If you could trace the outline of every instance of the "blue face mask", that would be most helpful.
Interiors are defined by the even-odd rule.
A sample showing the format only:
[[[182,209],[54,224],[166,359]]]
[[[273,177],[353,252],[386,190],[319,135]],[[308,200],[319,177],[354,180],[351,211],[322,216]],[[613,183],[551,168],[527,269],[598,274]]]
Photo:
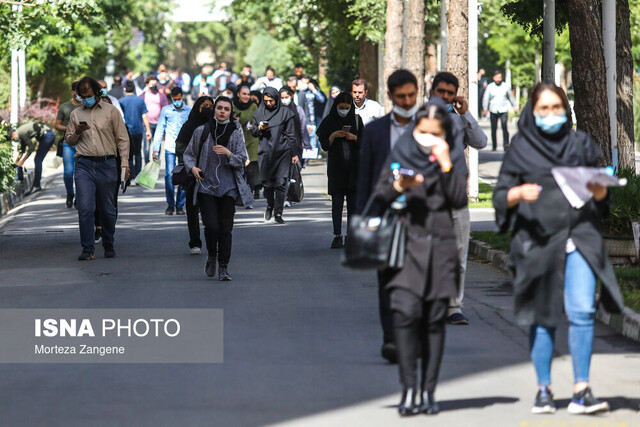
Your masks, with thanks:
[[[108,96],[108,92],[107,89],[103,88],[101,90],[101,97],[105,97]]]
[[[94,97],[86,99],[87,98],[83,98],[82,100],[83,104],[85,107],[92,108],[96,103],[96,101],[95,97]]]
[[[173,104],[175,108],[180,109],[183,105],[183,101],[181,100],[173,100]]]
[[[562,127],[567,121],[567,117],[565,113],[556,115],[552,114],[545,116],[540,116],[535,113],[535,120],[536,126],[540,128],[544,133],[550,134],[554,134],[560,131]]]

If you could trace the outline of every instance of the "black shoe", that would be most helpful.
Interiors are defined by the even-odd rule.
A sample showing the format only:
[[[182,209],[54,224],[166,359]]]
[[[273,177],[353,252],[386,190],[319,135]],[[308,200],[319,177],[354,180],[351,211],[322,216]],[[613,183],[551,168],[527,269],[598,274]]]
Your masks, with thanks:
[[[177,209],[176,207],[176,215],[185,215],[185,210],[182,208],[178,207]]]
[[[285,222],[282,217],[282,215],[275,215],[275,223],[280,224],[285,224]]]
[[[105,248],[104,254],[105,258],[115,258],[116,254],[114,248],[112,247],[108,248]]]
[[[232,279],[227,270],[227,267],[225,266],[220,266],[219,271],[219,281],[231,281]]]
[[[430,393],[424,390],[421,394],[420,412],[425,414],[432,415],[439,414],[440,410],[439,406],[434,397],[434,392]]]
[[[260,197],[260,190],[256,189],[255,189],[253,193],[253,196],[255,200],[258,200]]]
[[[381,356],[391,364],[396,364],[397,362],[397,352],[395,344],[392,342],[387,342],[382,345],[381,350]]]
[[[94,238],[94,242],[97,243],[100,241],[101,237],[101,229],[100,227],[96,227],[95,230]]]
[[[72,194],[67,194],[66,202],[65,204],[67,208],[72,208],[74,205],[74,195]]]
[[[609,403],[600,401],[593,396],[591,389],[588,386],[587,388],[578,393],[574,393],[571,401],[567,409],[570,414],[592,414],[604,412],[608,412],[610,409]]]
[[[83,251],[79,257],[78,256],[78,260],[82,261],[91,260],[95,260],[95,254],[86,250],[83,250]]]
[[[206,264],[204,270],[207,276],[211,277],[215,276],[216,268],[216,259],[214,255],[214,257],[208,256]]]
[[[173,215],[174,213],[174,207],[170,206],[165,210],[165,215]]]
[[[532,409],[532,413],[537,414],[552,414],[556,412],[556,408],[555,404],[553,400],[553,395],[548,387],[545,386],[539,390],[536,396],[533,408]]]
[[[344,247],[343,243],[343,239],[342,235],[336,235],[333,240],[331,244],[330,248],[342,248]]]
[[[415,390],[410,388],[411,389],[405,389],[403,392],[400,404],[398,406],[398,411],[401,416],[408,416],[417,415],[420,411],[420,406],[416,402],[417,394]]]
[[[449,324],[456,325],[468,325],[469,322],[467,318],[461,313],[454,313],[450,315],[449,315],[446,320]]]
[[[36,193],[42,191],[42,188],[38,186],[39,187],[33,187],[28,191],[25,194],[25,196],[28,196]]]
[[[265,211],[264,218],[265,222],[266,221],[272,220],[271,219],[273,215],[273,208],[269,207],[267,207]]]

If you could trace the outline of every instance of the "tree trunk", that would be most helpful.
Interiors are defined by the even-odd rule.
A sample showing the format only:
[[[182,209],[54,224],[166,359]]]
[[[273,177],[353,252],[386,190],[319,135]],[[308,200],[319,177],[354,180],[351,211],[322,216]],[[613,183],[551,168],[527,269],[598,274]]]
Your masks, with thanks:
[[[412,72],[417,77],[418,83],[418,96],[417,100],[418,106],[422,104],[424,97],[425,55],[425,4],[424,0],[408,0],[406,39],[406,45],[405,68]]]
[[[628,0],[616,0],[616,51],[617,59],[616,63],[617,73],[617,124],[618,164],[620,169],[629,168],[635,171],[634,115],[633,108],[633,68],[632,45],[630,29],[630,12]]]
[[[38,86],[37,94],[37,98],[38,100],[42,98],[43,96],[47,80],[47,76],[45,75],[44,74]],[[25,106],[21,106],[21,108],[23,107]]]
[[[575,110],[578,128],[591,136],[601,147],[600,165],[611,165],[611,150],[610,123],[606,87],[606,74],[603,45],[601,16],[599,0],[567,0],[567,8],[571,11],[568,15],[575,100]]]
[[[468,100],[468,52],[469,48],[468,39],[468,0],[450,0],[447,17],[448,31],[448,42],[446,64],[447,71],[452,73],[459,79],[459,87],[458,94]]]
[[[386,28],[385,41],[384,68],[384,78],[386,82],[390,74],[401,68],[402,62],[403,7],[403,0],[387,0]],[[385,96],[385,100],[384,104],[386,111],[392,110],[392,103],[388,96]]]
[[[378,79],[378,46],[368,40],[363,36],[359,41],[359,77],[366,80],[369,83],[368,88],[368,98],[376,100],[377,99]],[[352,88],[346,88],[347,91]]]

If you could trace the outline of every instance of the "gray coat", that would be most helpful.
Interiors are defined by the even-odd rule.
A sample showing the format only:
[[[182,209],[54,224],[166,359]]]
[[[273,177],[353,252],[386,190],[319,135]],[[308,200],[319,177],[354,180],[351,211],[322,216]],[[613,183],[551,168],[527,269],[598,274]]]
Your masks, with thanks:
[[[242,129],[236,120],[234,121],[235,129],[230,138],[227,147],[232,154],[229,160],[229,166],[234,169],[234,175],[239,197],[236,203],[242,205],[247,206],[253,203],[254,201],[251,189],[245,181],[243,175],[244,165],[248,157],[244,141],[244,137]],[[195,166],[199,167],[204,175],[207,175],[208,154],[207,150],[201,150],[202,146],[200,142],[205,125],[197,127],[184,153],[184,164],[190,174],[193,167]],[[194,188],[194,205],[196,202],[200,185],[200,181],[196,181]],[[211,139],[211,133],[206,139]]]

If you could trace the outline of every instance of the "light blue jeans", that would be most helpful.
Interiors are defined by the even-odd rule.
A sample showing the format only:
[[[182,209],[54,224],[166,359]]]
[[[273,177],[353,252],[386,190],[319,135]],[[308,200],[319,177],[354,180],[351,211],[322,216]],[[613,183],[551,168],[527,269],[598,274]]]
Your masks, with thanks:
[[[76,152],[76,146],[71,146],[64,142],[63,145],[63,179],[65,186],[67,195],[74,195],[74,179],[75,161],[74,157]]]
[[[172,171],[176,165],[176,154],[165,150],[165,193],[168,206],[176,208],[183,208],[186,200],[186,194],[182,186],[177,186],[177,195],[175,190],[176,186],[172,185]]]
[[[570,323],[568,339],[573,365],[575,383],[589,381],[589,370],[592,351],[595,310],[595,299],[596,277],[584,257],[577,250],[567,254],[565,270],[564,308]],[[551,384],[550,375],[556,328],[550,328],[532,324],[530,331],[530,340],[531,358],[536,370],[539,386],[547,386]]]

